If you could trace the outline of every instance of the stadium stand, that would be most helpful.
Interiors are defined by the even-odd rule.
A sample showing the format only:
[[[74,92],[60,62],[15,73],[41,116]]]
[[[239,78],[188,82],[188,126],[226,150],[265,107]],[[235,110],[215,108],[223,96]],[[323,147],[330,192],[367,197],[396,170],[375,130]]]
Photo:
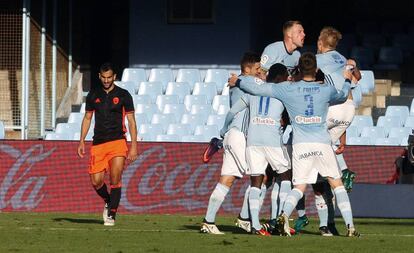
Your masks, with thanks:
[[[5,127],[3,121],[0,121],[0,139],[5,139]]]

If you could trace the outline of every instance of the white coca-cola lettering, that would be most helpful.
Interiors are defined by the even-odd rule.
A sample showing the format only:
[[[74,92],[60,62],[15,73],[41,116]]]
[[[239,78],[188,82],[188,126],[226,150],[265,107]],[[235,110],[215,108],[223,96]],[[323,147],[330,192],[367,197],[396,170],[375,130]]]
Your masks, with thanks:
[[[208,202],[208,196],[214,188],[217,182],[218,178],[214,178],[219,168],[219,164],[203,164],[192,170],[190,163],[182,163],[175,166],[175,168],[168,168],[169,162],[165,160],[167,150],[162,146],[155,146],[143,152],[136,161],[130,164],[123,173],[122,183],[123,182],[121,205],[130,211],[140,212],[165,207],[180,207],[190,211],[193,210],[206,207]],[[155,189],[159,190],[162,184],[162,194],[170,196],[168,200],[157,200],[157,197],[151,198],[156,202],[140,205],[130,200],[132,196],[140,196],[147,195],[154,192]],[[137,176],[137,169],[144,169],[142,165],[148,160],[151,156],[151,163],[144,173],[139,173],[143,176],[138,180],[134,179],[134,182],[138,182],[138,185],[131,185],[131,179]],[[231,193],[223,205],[224,211],[234,211],[240,209],[232,203]],[[244,192],[249,182],[237,195],[243,197]],[[204,197],[202,201],[196,199],[200,196]],[[177,180],[179,178],[183,178],[185,182]]]
[[[52,154],[56,148],[55,147],[45,153],[44,150],[43,145],[37,143],[23,153],[9,145],[0,145],[0,151],[7,154],[17,160],[16,161],[5,175],[5,176],[0,187],[0,209],[4,209],[10,204],[13,209],[25,208],[30,210],[38,206],[45,196],[45,192],[41,194],[41,190],[47,178],[46,176],[32,176],[25,179],[26,176],[31,170],[35,164],[43,160]],[[22,183],[18,189],[12,196],[9,201],[5,199],[11,187],[19,183]],[[31,193],[25,194],[28,189],[31,189]],[[20,167],[24,170],[18,174]],[[23,169],[22,166],[27,164],[27,167]],[[23,200],[23,196],[26,196],[26,200]],[[33,184],[33,187],[29,187]]]

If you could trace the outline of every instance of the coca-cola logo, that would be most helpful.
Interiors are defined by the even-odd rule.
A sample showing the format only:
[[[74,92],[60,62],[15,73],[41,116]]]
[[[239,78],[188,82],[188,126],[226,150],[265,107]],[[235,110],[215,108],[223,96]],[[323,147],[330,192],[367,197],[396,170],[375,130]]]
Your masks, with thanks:
[[[43,145],[39,144],[32,146],[24,152],[21,151],[9,145],[0,144],[0,152],[4,153],[14,159],[15,161],[8,170],[3,179],[0,186],[0,209],[4,209],[10,205],[14,209],[25,209],[30,210],[36,208],[44,198],[46,193],[41,191],[44,184],[46,182],[47,176],[30,176],[30,172],[37,163],[42,161],[51,155],[56,148],[52,148],[48,151],[45,151]],[[11,192],[13,188],[15,192]]]
[[[213,163],[206,164],[198,163],[193,169],[187,160],[177,164],[172,168],[168,167],[173,164],[170,160],[166,160],[167,152],[166,148],[161,145],[147,149],[143,152],[136,161],[130,164],[123,173],[122,182],[123,183],[121,205],[129,211],[140,212],[169,207],[170,208],[181,208],[189,211],[207,207],[209,196],[217,183],[220,175],[221,164]],[[240,205],[234,206],[232,193],[236,199],[238,204],[242,200],[249,181],[245,180],[242,187],[239,186],[226,197],[229,201],[225,201],[222,206],[225,211],[231,211],[240,210]]]

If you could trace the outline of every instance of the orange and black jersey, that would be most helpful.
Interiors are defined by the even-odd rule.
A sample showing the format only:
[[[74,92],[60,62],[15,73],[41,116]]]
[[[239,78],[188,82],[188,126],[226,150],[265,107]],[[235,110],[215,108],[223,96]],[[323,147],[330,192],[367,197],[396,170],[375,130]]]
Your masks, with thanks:
[[[86,99],[86,106],[85,110],[89,112],[94,112],[95,116],[95,124],[93,140],[93,145],[101,144],[106,142],[125,138],[125,134],[126,130],[124,122],[126,113],[134,113],[134,106],[132,97],[128,91],[115,85],[114,89],[107,93],[101,88],[98,88],[89,92]]]

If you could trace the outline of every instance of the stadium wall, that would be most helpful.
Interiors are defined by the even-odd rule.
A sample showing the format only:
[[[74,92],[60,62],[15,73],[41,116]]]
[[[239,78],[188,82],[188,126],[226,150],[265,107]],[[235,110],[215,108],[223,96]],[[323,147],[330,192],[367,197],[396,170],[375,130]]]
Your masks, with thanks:
[[[155,0],[153,1],[130,1],[129,60],[130,67],[140,64],[238,64],[243,53],[251,49],[250,44],[251,19],[250,14],[250,1],[246,0],[238,0],[214,1],[214,23],[208,24],[168,24],[167,19],[168,1]]]
[[[76,150],[78,143],[74,141],[1,141],[0,146],[0,211],[66,212],[77,213],[101,212],[102,202],[91,187],[87,170],[89,155],[82,159],[78,158]],[[126,167],[122,179],[123,188],[120,213],[142,213],[165,214],[177,213],[188,214],[204,214],[210,194],[219,179],[222,159],[222,154],[220,150],[207,165],[201,159],[206,144],[188,143],[140,143],[139,148],[140,155],[137,160]],[[368,187],[385,184],[395,171],[393,163],[395,159],[402,151],[402,147],[385,147],[347,146],[345,156],[350,166],[357,174],[357,182],[367,184]],[[373,211],[369,207],[379,206],[375,203],[380,199],[381,205],[400,203],[389,215],[396,217],[407,217],[398,215],[399,210],[405,205],[414,205],[414,201],[398,201],[397,185],[383,185],[377,196],[375,189],[370,192],[375,195],[359,194],[367,190],[362,184],[358,184],[350,195],[352,203],[359,216],[368,216]],[[230,215],[236,215],[240,210],[245,190],[249,183],[248,178],[244,178],[234,186],[224,202],[221,212]],[[316,215],[313,194],[307,191],[307,209],[309,214]],[[270,189],[263,210],[265,216],[270,212]],[[384,189],[392,189],[396,195],[384,195]],[[375,209],[375,214],[382,214]],[[414,211],[410,215],[414,218]]]

